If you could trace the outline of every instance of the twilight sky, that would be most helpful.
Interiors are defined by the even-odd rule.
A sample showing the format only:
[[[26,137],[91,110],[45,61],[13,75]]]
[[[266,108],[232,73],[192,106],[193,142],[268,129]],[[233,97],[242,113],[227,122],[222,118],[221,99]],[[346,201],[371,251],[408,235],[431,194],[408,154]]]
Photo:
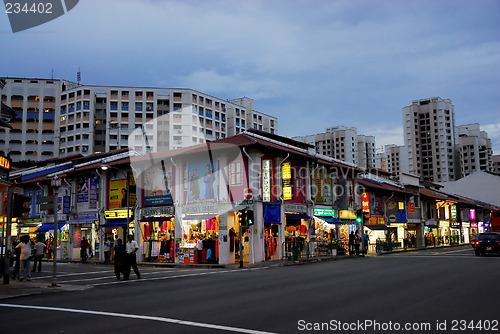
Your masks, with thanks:
[[[0,76],[50,78],[53,70],[54,77],[75,81],[77,70],[82,70],[82,84],[95,85],[191,88],[226,100],[246,96],[254,99],[255,110],[279,117],[279,134],[287,136],[306,135],[325,131],[326,127],[340,125],[357,127],[359,134],[376,136],[376,146],[403,143],[402,109],[414,100],[436,96],[451,99],[455,107],[455,125],[479,123],[492,140],[494,154],[500,154],[500,1],[496,0],[371,1],[365,0],[324,1],[320,0],[295,1],[291,0],[105,0],[81,0],[75,8],[55,20],[25,31],[13,34],[6,13],[0,13]]]

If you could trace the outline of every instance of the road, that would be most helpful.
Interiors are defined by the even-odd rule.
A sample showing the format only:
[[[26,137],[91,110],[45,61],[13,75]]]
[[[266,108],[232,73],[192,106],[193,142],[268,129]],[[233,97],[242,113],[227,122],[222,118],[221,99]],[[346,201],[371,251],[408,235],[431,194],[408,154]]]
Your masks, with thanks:
[[[500,256],[475,257],[470,246],[356,258],[291,266],[212,269],[174,269],[141,267],[142,280],[137,280],[132,272],[130,281],[117,281],[110,266],[73,264],[58,264],[58,282],[62,285],[81,286],[82,290],[29,296],[0,300],[0,334],[31,329],[38,333],[204,333],[282,333],[319,332],[346,333],[377,332],[384,333],[400,328],[399,333],[472,333],[500,331],[498,300],[500,293]],[[50,266],[45,266],[44,271],[33,275],[33,282],[50,282]]]

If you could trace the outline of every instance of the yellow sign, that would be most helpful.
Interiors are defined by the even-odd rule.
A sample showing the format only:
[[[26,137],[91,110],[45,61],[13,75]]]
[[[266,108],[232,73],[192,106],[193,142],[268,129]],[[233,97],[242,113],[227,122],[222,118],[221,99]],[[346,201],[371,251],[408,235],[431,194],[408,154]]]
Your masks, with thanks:
[[[292,200],[293,198],[292,177],[291,162],[287,162],[282,164],[282,171],[283,193],[283,200]]]
[[[400,210],[404,210],[405,208],[404,202],[398,202],[399,208]]]
[[[10,164],[10,160],[8,158],[1,156],[0,157],[0,168],[8,170],[10,170],[11,165]]]
[[[104,214],[106,219],[112,219],[127,218],[127,210],[112,210],[110,211],[105,211]],[[129,214],[129,217],[132,217],[132,210],[128,210]]]
[[[339,218],[342,219],[356,219],[357,217],[356,213],[354,211],[348,210],[340,210],[339,213]]]
[[[120,179],[118,180],[111,180],[109,184],[110,184],[109,195],[109,209],[123,208],[127,207],[127,179]],[[135,206],[136,202],[135,181],[133,183],[133,175],[129,174],[129,193],[130,193],[128,201],[129,207]],[[132,175],[132,180],[130,177]]]

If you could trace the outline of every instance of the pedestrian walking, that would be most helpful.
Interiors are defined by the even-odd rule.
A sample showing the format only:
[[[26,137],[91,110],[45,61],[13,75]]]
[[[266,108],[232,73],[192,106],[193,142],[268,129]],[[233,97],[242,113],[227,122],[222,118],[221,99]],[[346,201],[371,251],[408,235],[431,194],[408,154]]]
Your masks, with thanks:
[[[127,256],[126,249],[121,239],[117,239],[114,248],[114,271],[116,276],[119,281],[120,279],[120,275],[123,275],[124,280],[128,280],[130,271],[129,272],[129,267],[127,263]]]
[[[19,280],[22,281],[26,279],[27,281],[31,281],[30,269],[30,259],[32,255],[30,237],[27,235],[25,235],[20,238],[21,242],[15,248],[20,248],[21,252],[20,257],[21,262]]]
[[[42,242],[40,237],[38,237],[38,241],[34,246],[34,253],[33,257],[34,259],[34,263],[32,271],[35,272],[38,264],[38,272],[41,272],[42,259],[43,259],[45,249],[46,245]]]
[[[81,262],[84,263],[87,261],[89,244],[86,238],[87,237],[83,237],[81,243],[81,251],[80,249],[81,257]]]
[[[356,230],[354,240],[355,252],[356,256],[359,256],[360,250],[361,238],[358,230]]]
[[[354,253],[354,246],[355,238],[354,233],[352,230],[349,235],[348,243],[349,249],[349,255],[353,255]]]
[[[111,240],[109,237],[105,239],[104,243],[103,248],[105,259],[105,264],[109,264],[110,260],[111,250]]]
[[[18,240],[14,239],[13,239],[12,243],[13,247],[13,259],[12,259],[14,267],[11,276],[12,280],[14,280],[19,277],[20,265],[20,259],[21,249],[16,247],[20,242]]]
[[[46,248],[47,258],[50,259],[53,257],[53,238],[51,235],[47,241]]]
[[[142,278],[141,277],[140,273],[137,267],[136,254],[139,248],[137,242],[134,240],[132,235],[128,235],[128,241],[126,245],[127,259],[129,271],[131,267],[134,271],[138,279]]]
[[[367,254],[369,246],[369,237],[367,232],[365,230],[364,237],[364,250],[365,254]]]

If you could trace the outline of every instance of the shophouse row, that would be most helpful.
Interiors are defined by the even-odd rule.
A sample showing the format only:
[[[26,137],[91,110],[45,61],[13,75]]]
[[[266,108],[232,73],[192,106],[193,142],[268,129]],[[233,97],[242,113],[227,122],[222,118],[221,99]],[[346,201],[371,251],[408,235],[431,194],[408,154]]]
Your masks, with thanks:
[[[424,247],[469,242],[476,233],[488,230],[490,213],[495,208],[485,203],[440,192],[438,184],[419,181],[418,177],[402,174],[396,181],[391,174],[378,170],[363,170],[353,165],[314,152],[314,147],[287,138],[258,131],[248,131],[231,137],[186,148],[142,155],[126,150],[84,156],[75,156],[47,161],[35,168],[10,172],[10,189],[26,198],[29,211],[23,216],[13,217],[10,227],[5,216],[2,220],[14,238],[27,233],[33,238],[50,238],[54,230],[54,216],[58,225],[58,256],[63,259],[79,259],[81,243],[84,237],[91,241],[92,255],[102,260],[101,246],[105,238],[123,239],[130,234],[140,243],[139,261],[178,263],[209,263],[226,265],[240,262],[254,263],[272,260],[293,259],[302,256],[329,256],[333,247],[340,252],[346,252],[350,232],[368,235],[368,252],[375,252],[383,245],[394,247]],[[50,203],[44,203],[57,193],[57,216],[50,209]],[[1,189],[6,193],[7,184]]]

